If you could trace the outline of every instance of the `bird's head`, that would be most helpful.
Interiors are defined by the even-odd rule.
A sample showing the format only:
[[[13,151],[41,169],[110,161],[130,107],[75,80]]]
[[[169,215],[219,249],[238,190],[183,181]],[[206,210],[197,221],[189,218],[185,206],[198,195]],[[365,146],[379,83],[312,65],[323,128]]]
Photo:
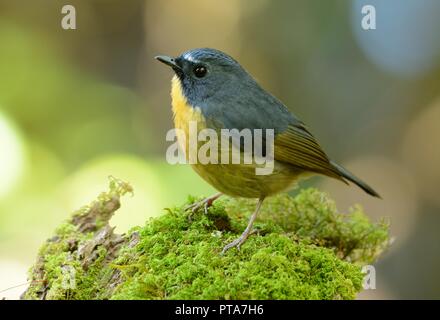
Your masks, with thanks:
[[[157,60],[171,67],[180,81],[185,95],[192,105],[197,105],[204,102],[211,97],[218,97],[225,94],[229,95],[236,94],[243,84],[250,80],[250,77],[237,61],[225,53],[215,49],[205,48],[195,49],[187,51],[175,58],[166,56],[155,56]]]

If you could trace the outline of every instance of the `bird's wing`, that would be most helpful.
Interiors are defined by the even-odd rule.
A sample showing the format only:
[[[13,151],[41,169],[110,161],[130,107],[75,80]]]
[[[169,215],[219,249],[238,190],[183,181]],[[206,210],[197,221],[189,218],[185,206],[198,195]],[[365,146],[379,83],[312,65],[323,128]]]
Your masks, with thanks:
[[[249,86],[246,88],[241,88],[246,95],[240,94],[239,89],[236,95],[225,96],[215,102],[210,102],[209,107],[202,108],[208,127],[216,129],[222,129],[221,128],[242,130],[248,128],[252,130],[257,129],[273,129],[275,134],[274,145],[274,154],[275,160],[287,163],[302,170],[327,175],[342,180],[341,176],[331,162],[316,140],[301,121],[294,116],[279,100],[265,91],[261,87]]]
[[[284,162],[306,171],[313,172],[333,177],[338,179],[343,180],[335,167],[331,163],[329,159],[316,140],[303,124],[299,125],[291,123],[285,131],[275,136],[274,147],[274,155],[276,160]]]

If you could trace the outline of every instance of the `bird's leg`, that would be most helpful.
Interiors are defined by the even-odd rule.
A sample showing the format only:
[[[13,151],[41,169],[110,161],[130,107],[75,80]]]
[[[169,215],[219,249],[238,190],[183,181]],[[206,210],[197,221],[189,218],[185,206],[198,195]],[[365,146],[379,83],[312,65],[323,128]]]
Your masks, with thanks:
[[[240,237],[228,244],[224,247],[221,253],[222,255],[228,250],[236,246],[238,250],[240,250],[240,246],[246,241],[249,235],[253,232],[252,227],[255,220],[261,208],[264,198],[260,198],[258,202],[255,210],[251,216],[249,220],[249,222],[245,230],[241,235]]]
[[[213,202],[221,196],[222,196],[222,193],[218,193],[199,201],[194,203],[186,207],[185,210],[191,210],[193,214],[194,213],[202,207],[204,207],[204,211],[206,215],[208,213],[208,209],[211,205],[212,207]]]

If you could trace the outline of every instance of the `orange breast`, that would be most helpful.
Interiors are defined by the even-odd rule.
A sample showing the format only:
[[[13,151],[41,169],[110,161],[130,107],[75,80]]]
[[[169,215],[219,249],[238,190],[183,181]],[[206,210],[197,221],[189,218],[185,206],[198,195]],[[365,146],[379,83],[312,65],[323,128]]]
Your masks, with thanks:
[[[187,155],[188,153],[189,129],[189,124],[193,121],[197,126],[197,133],[202,129],[206,128],[205,120],[202,114],[200,109],[196,106],[191,106],[188,102],[186,98],[183,93],[181,82],[177,76],[174,76],[172,80],[171,99],[172,97],[172,109],[174,117],[174,124],[176,129],[180,129],[179,131],[183,133],[182,137],[178,132],[178,139],[181,146]]]

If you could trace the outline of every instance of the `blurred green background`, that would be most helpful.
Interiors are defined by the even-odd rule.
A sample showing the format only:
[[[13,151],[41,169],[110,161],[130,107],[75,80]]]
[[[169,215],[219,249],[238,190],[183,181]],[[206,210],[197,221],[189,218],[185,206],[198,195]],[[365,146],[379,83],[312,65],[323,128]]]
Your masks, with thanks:
[[[372,199],[358,189],[324,178],[314,178],[302,186],[314,185],[330,193],[343,212],[354,203],[361,203],[372,218],[390,217],[395,244],[376,266],[377,289],[363,292],[359,298],[440,298],[440,213],[440,2],[436,0],[359,0],[231,1],[181,0],[153,1],[71,0],[67,2],[51,0],[0,0],[0,291],[26,282],[26,270],[32,263],[39,246],[71,211],[87,203],[106,188],[108,174],[129,181],[135,189],[134,197],[125,198],[122,208],[112,221],[120,233],[160,212],[163,208],[182,203],[188,194],[208,195],[214,191],[187,166],[173,166],[165,163],[165,134],[172,126],[169,91],[172,73],[153,59],[156,54],[176,55],[188,49],[207,46],[226,51],[239,60],[263,86],[278,97],[309,126],[329,155],[343,164],[378,190],[384,200]],[[361,30],[361,7],[366,4],[376,5],[377,30]],[[74,5],[77,12],[77,30],[61,29],[61,7],[66,4]],[[15,298],[24,290],[23,286],[0,293],[0,297]]]

